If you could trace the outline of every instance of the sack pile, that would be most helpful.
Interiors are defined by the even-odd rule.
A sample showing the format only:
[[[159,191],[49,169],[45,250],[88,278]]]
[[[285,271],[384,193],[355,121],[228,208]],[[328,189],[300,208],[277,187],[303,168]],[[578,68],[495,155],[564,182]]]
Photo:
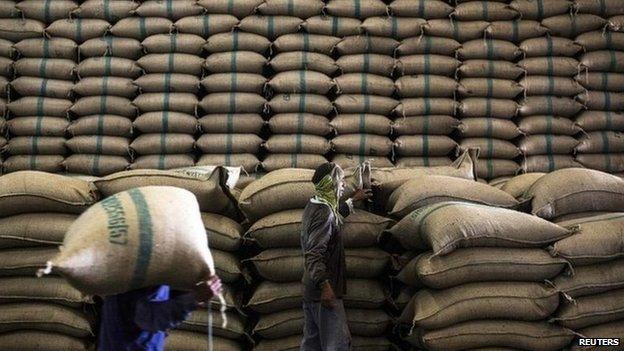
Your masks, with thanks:
[[[77,216],[97,200],[94,187],[85,181],[35,171],[22,171],[0,177],[0,244],[0,344],[3,349],[18,349],[31,350],[38,349],[43,345],[49,350],[90,350],[94,340],[95,332],[95,313],[92,301],[84,296],[64,279],[58,276],[36,277],[37,270],[45,266],[47,261],[59,252],[58,247],[63,241],[65,233]]]
[[[7,130],[6,121],[7,109],[8,87],[9,81],[12,77],[12,69],[14,53],[13,42],[0,36],[0,169],[2,169],[2,154],[7,142]],[[17,16],[17,11],[15,11],[10,7],[7,9],[3,9],[3,17]]]

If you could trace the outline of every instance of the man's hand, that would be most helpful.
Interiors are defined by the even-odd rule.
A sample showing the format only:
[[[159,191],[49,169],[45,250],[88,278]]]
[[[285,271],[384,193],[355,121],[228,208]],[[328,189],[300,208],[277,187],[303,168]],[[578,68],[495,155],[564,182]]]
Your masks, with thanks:
[[[215,276],[206,277],[207,279],[199,284],[196,289],[196,298],[200,306],[203,306],[208,303],[214,296],[222,293],[222,283],[219,277],[215,275]]]
[[[353,195],[351,198],[354,202],[368,199],[372,197],[372,190],[370,189],[358,189]]]
[[[321,295],[321,304],[325,307],[329,309],[333,309],[335,306],[335,299],[336,299],[332,288],[329,282],[330,281],[325,281],[322,288]]]

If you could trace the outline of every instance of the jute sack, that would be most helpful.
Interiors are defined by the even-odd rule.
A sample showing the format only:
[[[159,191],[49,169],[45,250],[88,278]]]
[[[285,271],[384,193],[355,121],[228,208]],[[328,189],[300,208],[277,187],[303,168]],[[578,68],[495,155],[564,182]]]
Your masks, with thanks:
[[[429,19],[440,18],[447,18],[453,11],[453,7],[441,1],[434,1],[418,0],[417,2],[413,2],[410,0],[396,0],[391,2],[388,6],[389,9],[393,15],[404,17],[417,17]]]
[[[443,290],[421,290],[414,295],[414,314],[413,325],[419,328],[428,329],[439,329],[471,320],[492,319],[509,319],[521,321],[536,321],[543,320],[556,310],[559,304],[558,292],[554,289],[539,283],[515,282],[488,282],[467,284]]]
[[[352,55],[345,55],[340,57],[335,63],[340,69],[342,73],[368,73],[388,77],[392,75],[396,63],[394,58],[388,55],[372,54],[354,54]]]
[[[42,22],[31,19],[3,18],[1,18],[0,21],[0,38],[14,42],[18,42],[21,40],[43,36],[45,26]]]
[[[258,12],[265,15],[285,15],[296,16],[305,19],[316,15],[320,15],[324,5],[322,1],[318,0],[312,1],[308,1],[302,0],[291,2],[283,0],[269,0],[261,4],[257,9]]]
[[[519,13],[511,7],[503,3],[495,2],[482,3],[474,2],[464,2],[457,5],[452,15],[455,18],[461,21],[467,21],[484,20],[492,22],[493,21],[500,21],[511,20],[518,17]]]
[[[192,115],[196,114],[197,107],[199,102],[196,95],[191,93],[142,93],[133,100],[132,103],[141,113],[163,111],[163,110],[170,111],[180,112]]]
[[[624,256],[624,252],[620,250],[618,244],[624,235],[624,231],[622,228],[624,221],[624,213],[613,213],[593,216],[586,218],[581,218],[559,222],[558,224],[565,227],[574,228],[578,228],[578,233],[568,238],[559,241],[554,244],[550,250],[554,256],[565,258],[575,265],[590,265],[608,261]]]
[[[502,186],[501,190],[505,191],[511,195],[515,198],[519,198],[540,178],[546,173],[534,172],[532,173],[527,173],[515,176],[508,181]]]
[[[0,75],[4,76],[5,77],[10,77],[13,75],[14,65],[14,61],[11,59],[7,57],[0,57]]]
[[[76,60],[77,56],[77,45],[73,40],[65,38],[56,37],[52,38],[34,38],[21,40],[13,45],[12,49],[16,50],[22,57],[37,57],[41,58],[45,57],[63,59]]]
[[[514,122],[506,119],[482,118],[466,118],[462,120],[457,128],[461,134],[462,137],[470,138],[487,137],[495,139],[512,140],[520,135],[520,131]],[[449,132],[445,134],[451,134]]]
[[[94,186],[88,182],[68,177],[34,171],[27,171],[4,175],[0,179],[0,217],[5,217],[23,213],[42,212],[80,213],[97,201]]]
[[[565,327],[577,330],[594,325],[602,324],[622,319],[624,312],[624,289],[619,289],[589,296],[578,297],[572,302],[564,304],[553,319],[557,323]]]
[[[14,155],[7,158],[2,165],[4,173],[8,173],[26,170],[36,170],[44,172],[59,173],[62,171],[62,162],[65,158],[60,155]]]
[[[201,215],[203,223],[207,233],[208,239],[209,247],[219,250],[230,252],[236,252],[241,245],[243,229],[236,221],[224,216],[216,214],[203,212]]]
[[[30,350],[35,350],[41,347],[41,345],[45,345],[47,351],[86,351],[90,350],[88,343],[81,339],[61,334],[47,332],[22,330],[23,331],[16,331],[0,334],[0,342],[7,351]]]
[[[256,351],[295,351],[300,347],[301,339],[301,335],[288,336],[289,337],[272,340],[265,339],[259,342],[254,349]],[[384,351],[389,349],[392,345],[388,339],[384,337],[368,337],[352,336],[351,341],[351,345],[355,348],[361,348],[372,351]]]
[[[322,164],[327,162],[327,160],[323,155],[315,154],[286,153],[288,154],[270,154],[265,157],[261,163],[262,168],[267,172],[271,172],[277,170],[287,168],[294,168],[315,169]]]
[[[624,180],[616,176],[594,170],[575,168],[569,168],[556,171],[542,177],[528,189],[524,197],[532,201],[532,214],[548,219],[568,214],[591,211],[619,211],[624,205]]]
[[[4,332],[23,329],[29,329],[62,334],[79,338],[91,337],[94,336],[90,321],[88,316],[79,310],[75,310],[62,306],[54,304],[34,303],[12,303],[0,305],[0,329]]]
[[[578,114],[575,121],[584,131],[588,132],[604,130],[609,130],[612,128],[615,130],[621,130],[624,125],[624,113],[605,111],[583,111]]]
[[[66,0],[56,1],[51,4],[42,3],[38,1],[28,0],[30,1],[20,1],[15,7],[20,11],[25,18],[30,18],[49,23],[59,19],[69,17],[70,12],[78,8],[78,6],[75,1]]]
[[[11,102],[7,105],[8,110],[16,116],[37,116],[60,117],[66,117],[68,112],[73,105],[71,101],[72,100],[52,98],[27,96]]]
[[[16,136],[30,136],[39,134],[43,134],[45,136],[54,136],[61,137],[65,136],[65,131],[69,125],[69,120],[61,117],[18,117],[9,120],[6,124],[11,135]],[[0,127],[0,131],[4,132],[4,128]]]
[[[143,56],[136,61],[137,64],[148,73],[180,73],[200,76],[202,72],[202,66],[204,63],[204,59],[199,56],[181,53],[171,53],[167,54],[148,54]]]
[[[162,154],[180,154],[189,153],[193,151],[195,145],[195,141],[192,135],[177,133],[161,133],[157,134],[143,134],[134,139],[130,144],[130,148],[139,155]]]
[[[572,5],[569,0],[553,0],[536,2],[532,0],[513,0],[510,4],[511,7],[521,14],[523,19],[537,20],[541,20],[545,18],[566,13],[570,11]]]
[[[92,303],[90,299],[84,296],[77,290],[69,285],[63,278],[57,277],[35,278],[37,277],[6,277],[0,279],[0,301],[2,304],[27,302],[41,302],[52,303],[78,309],[85,306],[85,303]]]
[[[504,99],[478,98],[466,98],[461,101],[458,107],[459,112],[461,116],[466,118],[471,117],[488,117],[510,119],[515,116],[519,107],[515,101]]]
[[[552,324],[544,322],[528,322],[505,320],[478,321],[466,322],[446,328],[424,332],[420,338],[421,345],[431,351],[456,351],[470,349],[488,348],[494,346],[498,347],[517,348],[539,351],[556,351],[566,347],[575,338],[575,333],[568,329]]]
[[[624,172],[624,154],[578,154],[575,159],[579,164],[588,168],[600,170],[606,172],[614,173],[615,172],[619,173]]]
[[[177,330],[172,330],[166,338],[165,347],[165,351],[189,351],[203,349],[208,349],[208,342],[205,331],[200,332],[202,333]],[[219,337],[212,337],[212,346],[216,350],[222,350],[243,351],[244,349],[237,341]]]
[[[195,165],[195,159],[193,155],[185,154],[161,154],[157,155],[142,155],[133,160],[128,169],[132,170],[149,169],[154,169],[165,170],[186,167],[191,167]]]
[[[286,16],[257,15],[253,16],[248,16],[242,19],[237,27],[246,32],[255,33],[263,36],[271,41],[282,35],[298,32],[303,20],[297,17],[291,16]]]
[[[74,214],[54,213],[40,213],[36,214],[23,214],[0,218],[0,248],[6,248],[25,247],[45,245],[58,245],[62,243],[65,233],[71,224],[76,218]]]
[[[108,54],[113,56],[135,60],[139,58],[143,53],[141,44],[138,40],[130,38],[124,38],[109,36],[105,36],[103,37],[90,39],[80,44],[79,49],[82,56],[89,57],[99,57]]]
[[[574,150],[580,153],[602,153],[606,151],[610,153],[620,153],[624,152],[624,136],[622,133],[609,131],[605,131],[601,132],[591,132],[581,138],[579,143]]]
[[[277,134],[272,136],[262,145],[269,153],[281,153],[283,154],[290,153],[317,154],[322,155],[330,151],[331,145],[324,137],[314,135],[296,134]]]
[[[198,5],[196,1],[192,0],[183,0],[181,1],[176,1],[170,4],[159,1],[145,1],[136,9],[135,13],[141,17],[163,17],[175,20],[183,17],[197,15],[205,11],[202,7]]]
[[[298,51],[294,52],[285,52],[277,54],[268,64],[274,71],[279,72],[306,70],[316,71],[329,76],[336,72],[338,68],[332,58],[324,54],[304,51]]]
[[[276,74],[269,80],[267,84],[274,92],[281,93],[307,93],[324,95],[333,87],[334,83],[331,78],[320,72],[308,71],[303,70],[301,71],[295,71],[281,72]]]
[[[609,338],[615,335],[621,335],[624,330],[624,323],[621,321],[617,321],[613,322],[607,323],[584,328],[578,331],[578,333],[588,338]],[[571,347],[571,351],[588,351],[592,350],[617,351],[619,345],[607,346],[602,346],[598,348],[593,346],[581,346],[573,344]]]
[[[474,39],[464,43],[457,51],[458,58],[467,59],[482,59],[499,60],[514,61],[521,53],[520,49],[512,43],[507,41],[496,39]]]
[[[384,15],[385,16],[373,17],[369,17],[363,21],[361,27],[368,35],[384,37],[392,37],[399,40],[405,38],[417,36],[422,33],[422,26],[427,22],[423,19],[419,18],[413,18],[391,17]]]
[[[132,79],[121,77],[105,77],[86,77],[79,80],[71,89],[72,91],[81,96],[114,95],[129,98],[133,98],[136,94],[138,90],[136,85],[134,85]]]
[[[400,100],[399,104],[394,108],[393,113],[399,116],[437,115],[455,115],[457,109],[459,105],[454,99],[446,98],[405,98]]]
[[[173,22],[167,18],[155,17],[128,17],[120,20],[110,28],[110,32],[113,36],[131,38],[141,41],[150,36],[156,34],[166,34],[171,32],[173,27]]]
[[[594,72],[589,72],[585,74],[582,73],[576,76],[575,80],[586,89],[591,90],[598,90],[614,92],[619,92],[618,87],[624,84],[624,74],[620,73]]]
[[[174,23],[176,30],[180,33],[185,33],[192,34],[207,38],[215,34],[231,31],[239,22],[237,18],[229,14],[224,14],[206,13],[198,16],[188,16],[181,18]]]
[[[334,79],[337,90],[339,94],[367,94],[385,96],[392,96],[395,90],[395,86],[394,81],[390,78],[373,74],[365,73],[347,73],[339,76]]]
[[[239,93],[215,93],[207,94],[199,103],[199,105],[205,113],[262,113],[265,108],[266,101],[262,95],[251,93]]]
[[[230,72],[262,74],[264,67],[267,63],[267,58],[262,55],[255,52],[247,51],[234,51],[232,52],[222,52],[209,55],[205,62],[204,67],[207,71],[215,73]]]
[[[247,336],[245,328],[245,318],[236,312],[226,312],[227,324],[224,329],[222,325],[222,319],[220,315],[213,313],[212,318],[212,330],[214,336],[235,340],[243,338]],[[190,313],[188,318],[179,325],[177,329],[182,331],[186,331],[205,334],[208,327],[208,323],[209,319],[208,315],[210,311],[203,309],[198,309]]]
[[[535,116],[531,116],[523,117],[518,120],[518,128],[524,133],[530,135],[541,134],[574,135],[578,134],[582,130],[580,125],[571,120],[566,118],[546,115],[537,115]]]
[[[135,289],[164,283],[180,289],[190,289],[207,274],[215,272],[196,198],[190,191],[174,187],[148,186],[118,193],[95,205],[81,215],[68,230],[60,254],[50,260],[44,273],[52,271],[60,273],[75,287],[84,293],[104,295],[115,294]],[[183,274],[171,267],[186,267]],[[90,252],[89,257],[85,263],[85,252]],[[142,177],[142,184],[146,184],[146,178]],[[211,204],[215,204],[215,199],[211,197]],[[164,203],[171,206],[157,206]],[[112,265],[113,262],[126,264]]]
[[[110,22],[115,22],[123,18],[131,16],[133,12],[139,5],[133,1],[129,0],[121,1],[115,1],[110,4],[101,0],[87,0],[81,3],[79,8],[74,11],[74,14],[82,18],[97,18],[104,19]]]
[[[57,246],[46,246],[44,247],[36,247],[9,249],[2,250],[0,253],[0,276],[35,276],[38,269],[46,265],[46,261],[58,254],[59,250]]]
[[[207,76],[201,80],[201,85],[205,88],[207,93],[226,92],[246,92],[259,94],[263,94],[265,86],[267,83],[267,79],[261,75],[250,73],[239,73],[236,72],[232,73],[222,73],[212,74]]]
[[[525,248],[493,248],[481,247],[477,248],[466,248],[455,251],[452,255],[437,256],[430,252],[418,256],[411,261],[396,275],[399,280],[411,286],[418,287],[422,285],[435,289],[444,289],[468,283],[504,281],[541,282],[557,276],[568,265],[564,259],[551,257],[547,251],[537,248],[533,249]]]
[[[194,134],[197,130],[197,120],[195,116],[181,112],[169,111],[155,111],[141,114],[132,122],[132,126],[138,131],[142,133],[173,133]]]
[[[587,70],[596,72],[621,72],[624,65],[622,62],[623,53],[618,51],[601,50],[599,51],[587,52],[580,57],[580,62]]]
[[[416,248],[431,247],[435,255],[445,255],[459,248],[466,247],[541,247],[570,236],[574,232],[541,219],[517,211],[471,203],[453,202],[448,201],[420,208],[404,218],[394,227],[389,230],[407,248]],[[503,191],[490,187],[489,193],[498,195]],[[476,182],[474,188],[487,188],[489,187]],[[457,221],[449,221],[454,217]]]
[[[278,114],[281,113],[296,113],[301,112],[322,115],[327,115],[335,108],[326,96],[314,94],[278,94],[271,99],[267,104],[271,112]]]
[[[447,155],[456,149],[457,145],[455,141],[446,136],[440,135],[404,135],[398,137],[395,142],[395,150],[397,155],[402,156],[443,156]]]
[[[405,55],[396,59],[396,65],[399,72],[404,75],[409,75],[428,74],[446,76],[453,76],[460,65],[460,62],[455,58],[442,55],[428,54],[417,54],[415,55]],[[436,63],[434,65],[430,64],[434,62]]]
[[[199,0],[198,4],[206,9],[208,13],[225,14],[230,14],[240,19],[253,13],[253,11],[264,1],[260,0],[241,1],[233,3],[227,0]]]
[[[485,97],[501,99],[513,99],[522,94],[525,89],[523,85],[512,80],[492,78],[464,78],[459,81],[458,91],[462,97]]]
[[[587,91],[582,94],[578,95],[577,99],[588,109],[595,110],[617,111],[621,111],[624,107],[624,94],[611,92],[595,91]]]
[[[4,1],[0,6],[0,15],[4,18],[10,18],[17,17],[19,16],[19,12],[17,10],[15,6],[15,1]]]
[[[195,121],[199,123],[199,127],[203,133],[241,133],[260,134],[265,122],[260,114],[209,114]]]
[[[547,57],[532,57],[523,59],[518,62],[518,65],[525,70],[528,75],[564,76],[571,77],[579,73],[579,61],[571,57],[557,57],[549,56]]]
[[[367,134],[347,134],[343,135],[339,135],[331,140],[331,148],[338,153],[359,155],[382,156],[387,156],[391,154],[394,144],[388,137],[379,135]]]
[[[404,76],[396,80],[396,89],[399,96],[403,98],[418,97],[453,97],[458,86],[458,83],[453,79],[447,77],[431,75],[421,75],[419,76]]]
[[[119,156],[85,154],[84,154],[72,154],[63,161],[62,165],[69,173],[80,174],[85,174],[97,176],[105,176],[128,169],[130,162],[127,157]]]
[[[524,155],[566,154],[572,154],[579,143],[579,141],[572,137],[564,135],[553,135],[547,134],[545,135],[531,135],[522,137],[518,143],[518,147]]]
[[[398,41],[394,39],[386,37],[370,36],[356,35],[358,36],[351,36],[345,37],[335,45],[335,50],[340,56],[345,55],[370,53],[386,55],[392,56],[399,45]]]
[[[110,57],[93,57],[83,60],[76,68],[76,72],[79,78],[96,76],[100,77],[109,75],[121,77],[125,77],[134,79],[143,74],[141,67],[133,60],[120,57]]]
[[[362,34],[361,22],[359,19],[347,17],[340,17],[324,15],[309,17],[301,24],[304,31],[311,34],[324,35],[336,37],[343,37]]]
[[[503,61],[496,61],[480,59],[473,59],[471,60],[466,60],[462,62],[461,66],[458,67],[458,73],[465,78],[482,78],[487,77],[501,79],[515,80],[523,74],[523,69],[513,62]],[[473,80],[473,82],[477,82],[480,80]]]
[[[79,18],[74,19],[60,19],[53,22],[45,29],[45,33],[51,36],[68,38],[80,44],[87,40],[98,37],[101,37],[112,27],[107,21],[99,19]]]
[[[424,36],[405,39],[400,43],[396,49],[396,53],[400,56],[409,55],[424,55],[429,54],[449,56],[453,57],[456,51],[461,47],[460,43],[453,39],[440,37]]]
[[[231,253],[214,249],[210,249],[214,260],[215,270],[218,276],[222,279],[224,283],[228,284],[232,284],[236,283],[239,279],[243,277],[240,266],[238,258]]]
[[[448,166],[452,165],[453,161],[448,157],[399,157],[395,163],[396,167],[433,167]]]
[[[610,31],[603,32],[601,29],[597,31],[587,32],[576,37],[575,40],[578,44],[583,46],[587,51],[594,51],[611,49],[614,50],[622,50],[624,47],[624,37],[623,33],[612,32]]]
[[[269,48],[271,43],[268,39],[263,36],[258,34],[235,31],[220,33],[210,36],[204,46],[205,50],[211,53],[216,53],[236,51],[242,51],[255,52],[259,54],[264,55]]]
[[[607,21],[600,17],[590,14],[578,13],[573,15],[569,14],[558,15],[547,18],[541,21],[542,25],[546,27],[551,35],[556,36],[572,38],[582,33],[600,29],[606,25]]]
[[[161,92],[182,93],[186,93],[197,94],[199,91],[200,83],[200,79],[194,75],[177,73],[152,73],[140,77],[132,83],[139,88],[142,93],[157,93]],[[180,99],[178,96],[173,99]]]
[[[74,69],[77,68],[75,61],[68,59],[44,58],[20,58],[13,65],[13,70],[17,76],[24,76],[54,79],[64,79],[73,78]]]
[[[139,170],[120,172],[103,178],[94,182],[95,185],[103,196],[107,197],[120,192],[144,185],[177,187],[185,189],[196,195],[200,208],[204,212],[215,213],[231,217],[236,211],[228,190],[225,186],[227,179],[227,173],[224,168],[219,167],[207,178],[198,178],[170,171],[148,170]]]
[[[277,53],[300,51],[305,51],[319,53],[327,55],[331,55],[338,43],[342,40],[337,37],[327,35],[323,35],[303,33],[297,33],[295,34],[285,34],[274,40],[272,47]]]
[[[517,42],[532,38],[539,37],[547,33],[548,29],[536,21],[526,20],[513,20],[511,21],[497,21],[490,24],[486,31],[486,35],[494,39],[498,39],[513,42]]]
[[[12,137],[5,149],[6,152],[11,155],[31,155],[35,154],[48,155],[64,155],[68,152],[65,146],[65,138],[61,137],[47,137],[43,136],[41,137],[36,136],[32,137]]]
[[[390,97],[370,95],[348,94],[344,94],[339,96],[334,100],[334,104],[339,114],[367,113],[383,115],[390,115],[395,108],[399,105],[398,101]]]
[[[130,142],[129,139],[123,137],[109,136],[77,136],[68,140],[65,144],[70,151],[75,154],[98,154],[118,156],[129,156],[130,152],[129,146]]]
[[[489,23],[483,20],[467,21],[464,22],[447,19],[437,19],[429,20],[423,27],[424,33],[433,37],[438,37],[451,38],[460,42],[465,42],[473,39],[482,38],[486,29],[487,29]]]
[[[604,6],[599,3],[597,4],[587,0],[579,0],[575,2],[574,8],[582,13],[589,13],[594,14],[599,16],[608,17],[615,15],[624,14],[624,8],[620,2],[612,0],[606,0]]]
[[[383,115],[368,114],[364,113],[362,114],[340,114],[335,116],[330,123],[331,127],[336,131],[338,135],[362,133],[363,134],[373,134],[386,136],[390,134],[392,130],[392,121],[387,117]]]
[[[258,136],[254,134],[204,134],[197,140],[196,145],[203,153],[227,154],[231,153],[238,154],[255,154],[259,152],[263,140]]]
[[[525,53],[526,57],[560,56],[574,56],[582,50],[585,45],[579,42],[579,39],[585,35],[581,35],[574,41],[567,38],[546,36],[548,37],[533,38],[527,39],[522,41],[519,46],[521,50]]]
[[[306,113],[287,113],[274,115],[268,120],[268,125],[272,133],[279,134],[292,134],[299,133],[316,135],[320,136],[324,136],[330,133],[336,126],[324,116]]]
[[[86,116],[100,114],[109,114],[121,116],[128,118],[133,118],[137,113],[137,107],[128,98],[110,95],[102,95],[98,96],[90,96],[79,98],[68,111],[78,116]]]
[[[387,13],[386,5],[380,0],[365,0],[360,3],[356,3],[346,0],[334,0],[326,5],[325,10],[329,15],[341,17],[349,17],[361,19],[365,19],[369,17],[386,15]]]
[[[583,166],[571,155],[555,155],[552,154],[548,155],[534,155],[523,158],[520,168],[525,172],[544,172],[546,173],[565,168],[577,168]]]
[[[583,107],[583,105],[571,98],[566,97],[546,96],[528,96],[521,104],[518,110],[520,116],[539,115],[555,115],[565,117],[571,117],[580,112]]]
[[[608,291],[624,287],[624,260],[620,259],[599,264],[586,266],[581,266],[575,267],[573,274],[558,276],[553,282],[556,289],[573,298],[590,295],[596,295]]]

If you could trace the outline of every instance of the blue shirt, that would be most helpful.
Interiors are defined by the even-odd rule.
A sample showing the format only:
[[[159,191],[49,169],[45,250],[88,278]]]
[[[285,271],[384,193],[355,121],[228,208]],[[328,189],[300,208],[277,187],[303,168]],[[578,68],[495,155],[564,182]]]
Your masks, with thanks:
[[[173,328],[185,320],[188,316],[197,306],[194,294],[171,291],[168,285],[163,285],[156,287],[140,289],[121,294],[106,297],[103,304],[98,351],[163,351],[167,329]]]

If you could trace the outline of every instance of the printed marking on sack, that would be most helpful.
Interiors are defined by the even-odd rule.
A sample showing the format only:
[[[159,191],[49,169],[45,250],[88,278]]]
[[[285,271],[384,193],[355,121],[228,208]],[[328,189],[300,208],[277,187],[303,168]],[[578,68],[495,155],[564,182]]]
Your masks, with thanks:
[[[101,202],[102,206],[106,212],[107,216],[107,227],[109,236],[108,241],[113,244],[126,245],[128,240],[128,227],[124,210],[120,200],[117,196],[111,196]]]

